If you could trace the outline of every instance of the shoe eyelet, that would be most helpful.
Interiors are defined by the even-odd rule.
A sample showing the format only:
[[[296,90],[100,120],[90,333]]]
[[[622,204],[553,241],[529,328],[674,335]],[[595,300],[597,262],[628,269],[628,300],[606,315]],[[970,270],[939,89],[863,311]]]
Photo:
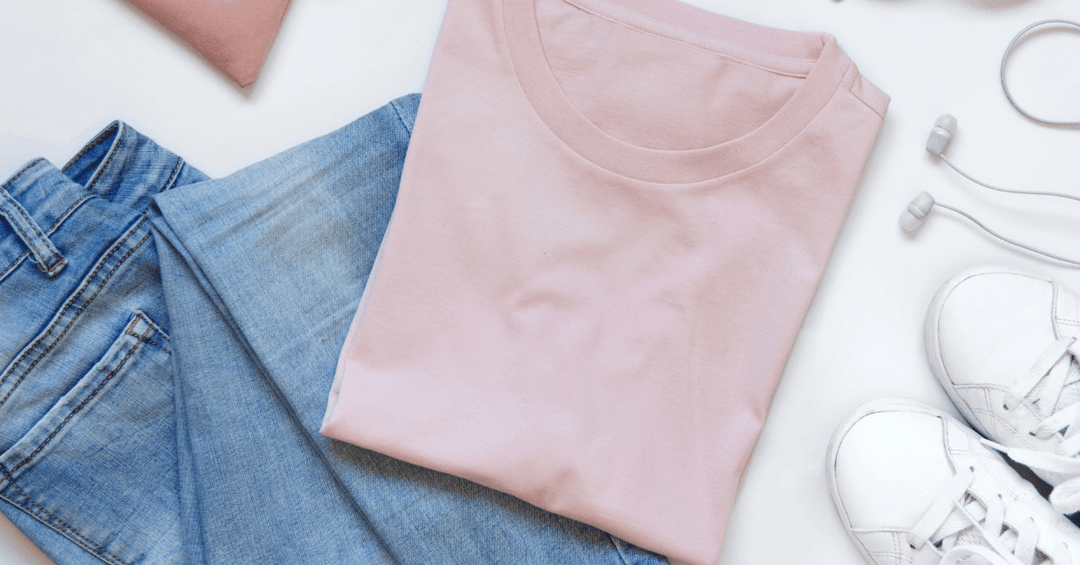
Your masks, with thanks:
[[[919,548],[917,548],[909,542],[908,543],[909,547],[913,550],[917,550]]]
[[[1009,411],[1010,409],[1007,404],[1003,404],[1002,407],[1003,410],[1005,411]]]
[[[1028,432],[1031,437],[1037,437],[1037,435],[1034,431],[1030,431]]]
[[[976,469],[977,468],[973,465],[970,465],[969,468],[970,471],[974,472]]]

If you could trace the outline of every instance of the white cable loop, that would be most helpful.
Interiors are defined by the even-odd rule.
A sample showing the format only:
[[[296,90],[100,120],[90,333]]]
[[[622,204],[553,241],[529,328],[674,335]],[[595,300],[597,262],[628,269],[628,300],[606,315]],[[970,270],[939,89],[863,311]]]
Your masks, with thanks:
[[[1006,79],[1006,67],[1009,58],[1018,43],[1030,32],[1036,28],[1049,25],[1054,25],[1073,28],[1080,31],[1080,24],[1069,20],[1044,20],[1030,25],[1019,32],[1012,40],[1006,49],[1001,62],[1000,71],[1000,79],[1003,90],[1010,104],[1019,112],[1030,120],[1047,125],[1068,126],[1080,125],[1080,121],[1067,121],[1049,120],[1035,116],[1021,108],[1009,91]]]

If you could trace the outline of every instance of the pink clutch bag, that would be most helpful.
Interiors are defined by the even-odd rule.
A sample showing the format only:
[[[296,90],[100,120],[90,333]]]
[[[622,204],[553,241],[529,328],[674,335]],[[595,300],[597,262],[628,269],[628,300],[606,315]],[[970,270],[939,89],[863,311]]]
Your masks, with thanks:
[[[128,0],[133,4],[196,49],[212,64],[242,87],[251,84],[257,76],[270,46],[277,33],[290,0]]]

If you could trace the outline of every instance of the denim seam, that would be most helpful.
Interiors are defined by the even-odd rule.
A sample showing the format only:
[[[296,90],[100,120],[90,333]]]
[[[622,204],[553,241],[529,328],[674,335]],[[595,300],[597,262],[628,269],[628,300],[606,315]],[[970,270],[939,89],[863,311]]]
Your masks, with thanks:
[[[66,260],[57,253],[49,252],[59,259],[59,261],[50,266],[45,259],[40,250],[37,249],[37,244],[39,239],[45,239],[45,237],[32,219],[28,217],[23,207],[15,202],[5,190],[0,192],[0,195],[12,205],[12,209],[20,215],[25,220],[36,237],[30,238],[15,220],[8,222],[19,234],[29,249],[36,259],[37,266],[42,272],[51,277],[55,274],[55,270],[60,266],[66,264]]]
[[[179,176],[182,167],[184,163],[183,158],[178,157],[176,165],[171,175],[163,187],[162,186],[161,192],[169,190],[173,187]]]
[[[31,497],[16,484],[7,470],[0,464],[0,468],[9,483],[14,488],[42,514],[64,527],[62,528],[47,520],[43,520],[35,511],[5,495],[0,494],[1,498],[22,509],[32,516],[38,519],[62,535],[100,559],[108,563],[118,563],[124,565],[128,564],[82,534],[63,520],[50,513],[40,504]]]
[[[70,215],[80,206],[87,201],[96,195],[85,195],[74,203],[62,214],[54,222],[45,232],[45,236],[51,236]],[[18,266],[24,258],[30,254],[28,250],[15,259],[3,272],[0,272],[0,281],[7,277],[12,270]]]
[[[138,349],[138,345],[144,341],[149,334],[153,331],[153,327],[148,326],[146,331],[141,336],[133,333],[131,329],[138,321],[143,319],[143,314],[137,314],[135,319],[125,329],[124,334],[135,336],[139,339],[130,349],[117,366],[108,374],[91,394],[86,398],[73,410],[67,416],[34,451],[20,462],[10,469],[10,473],[14,473],[38,454],[66,425],[73,417],[81,411],[124,366],[128,360]]]
[[[154,329],[156,333],[162,337],[167,341],[171,341],[171,339],[167,332],[161,327],[155,323],[148,317],[144,316],[144,321]]]
[[[104,138],[111,134],[123,125],[119,122],[114,122],[104,130],[93,140],[89,143],[77,154],[60,170],[64,172],[93,148],[97,146]]]
[[[159,328],[147,317],[140,314],[137,317],[147,323],[149,327],[149,331],[142,335],[136,334],[131,330],[132,326],[129,326],[124,333],[137,338],[141,341],[156,347],[171,355],[171,351],[160,344],[146,337],[152,330],[157,333],[161,333]],[[164,335],[163,336],[168,340],[168,336]]]
[[[126,253],[101,282],[87,301],[81,305],[79,309],[60,334],[46,350],[41,353],[23,373],[0,402],[0,406],[4,405],[6,401],[40,360],[44,358],[51,350],[64,336],[85,309],[96,297],[98,293],[116,271],[135,250],[139,249],[144,242],[152,235],[148,234]],[[60,319],[59,317],[46,331],[43,335],[48,335]],[[19,358],[19,363],[25,358],[26,354]],[[0,385],[2,385],[7,376],[0,380]],[[61,312],[61,318],[63,313],[70,307],[70,305]],[[134,234],[134,229],[125,240]],[[89,278],[96,276],[97,270]]]
[[[154,322],[150,318],[143,314],[143,321],[149,325],[155,332],[166,340],[171,342],[171,338],[165,330]]]
[[[85,187],[87,191],[90,191],[96,183],[105,172],[113,159],[116,155],[116,151],[112,150],[105,161],[96,172],[96,173],[88,182]],[[119,147],[120,143],[122,143],[125,135],[126,135],[126,128],[120,130],[117,140],[114,141],[113,147]]]
[[[0,402],[0,408],[4,405],[8,399],[38,362],[47,355],[55,345],[59,342],[89,304],[92,303],[98,293],[116,271],[135,250],[139,249],[144,242],[150,237],[151,233],[149,233],[140,241],[120,260],[100,283],[94,292],[80,307],[61,333],[45,351],[27,368]],[[87,286],[80,287],[74,294],[75,299],[80,296],[104,265],[108,258],[128,240],[146,220],[145,215],[129,232],[122,240],[116,243],[87,279]],[[17,367],[52,330],[63,318],[64,313],[71,307],[74,301],[73,300],[65,305],[59,313],[57,317],[41,335],[39,342],[31,345],[13,364],[13,368]],[[11,376],[9,374],[0,378],[0,387]]]
[[[132,333],[128,334],[137,337],[139,337],[142,341],[159,349],[171,355],[171,351],[159,344],[147,338],[143,338]]]
[[[412,132],[412,127],[411,129],[402,115],[396,100],[391,102],[391,105],[395,112],[395,114],[401,124],[409,135],[411,138]]]
[[[5,190],[15,181],[23,174],[28,170],[40,162],[45,161],[45,158],[38,158],[33,160],[28,163],[4,183],[0,188]]]
[[[10,273],[15,270],[30,253],[27,251],[18,256],[0,275],[0,282],[2,282]]]
[[[42,271],[46,276],[50,278],[55,277],[67,264],[66,259],[62,258],[59,262],[55,264],[47,271]]]

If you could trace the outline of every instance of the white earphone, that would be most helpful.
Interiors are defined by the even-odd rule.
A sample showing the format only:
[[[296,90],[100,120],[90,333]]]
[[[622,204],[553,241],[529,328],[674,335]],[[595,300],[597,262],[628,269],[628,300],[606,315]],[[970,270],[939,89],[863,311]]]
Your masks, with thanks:
[[[991,235],[1007,243],[1026,250],[1080,268],[1080,262],[1031,247],[1003,236],[988,228],[975,218],[961,210],[935,200],[933,196],[926,192],[922,192],[911,201],[900,215],[899,224],[907,233],[914,233],[923,223],[934,206],[941,207],[956,213],[968,219]],[[990,189],[1008,193],[1056,197],[1080,201],[1080,197],[1066,194],[1050,192],[1014,190],[993,186],[978,180],[965,173],[950,162],[943,154],[954,136],[958,125],[955,117],[945,113],[937,119],[926,143],[926,150],[939,158],[958,173],[977,184]]]
[[[1068,120],[1048,119],[1036,116],[1022,108],[1013,97],[1009,90],[1006,80],[1006,66],[1010,56],[1019,42],[1028,34],[1037,28],[1053,26],[1070,30],[1074,32],[1080,31],[1080,23],[1068,20],[1045,20],[1031,24],[1016,34],[1006,49],[1001,61],[999,73],[1002,88],[1009,103],[1022,115],[1035,122],[1046,125],[1067,126],[1073,126],[1080,125],[1080,121]]]

